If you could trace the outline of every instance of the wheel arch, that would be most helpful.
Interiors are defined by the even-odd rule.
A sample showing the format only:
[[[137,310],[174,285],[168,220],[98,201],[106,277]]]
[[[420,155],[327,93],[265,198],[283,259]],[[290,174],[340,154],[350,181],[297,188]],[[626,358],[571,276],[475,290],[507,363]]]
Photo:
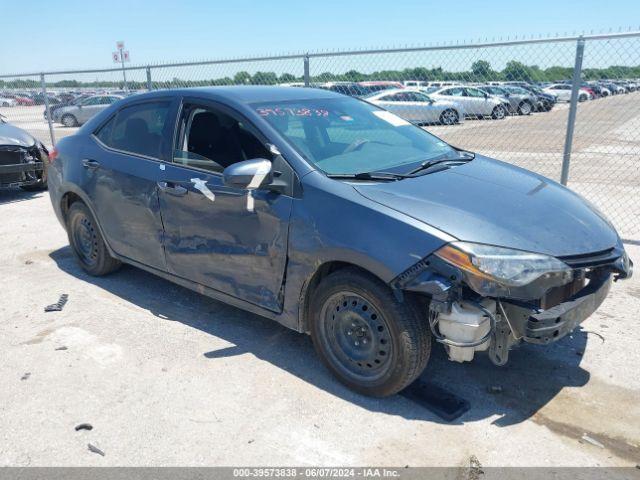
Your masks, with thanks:
[[[94,219],[109,254],[115,258],[120,258],[113,250],[109,244],[106,236],[99,219],[91,202],[87,195],[81,190],[72,186],[67,186],[65,193],[61,195],[59,204],[60,210],[65,227],[66,228],[68,217],[68,211],[72,204],[79,201],[86,205]]]
[[[348,261],[338,260],[333,260],[321,263],[308,278],[304,284],[300,293],[299,312],[300,331],[309,332],[310,310],[310,304],[314,293],[322,280],[335,271],[346,269],[351,269],[384,284],[388,284],[381,277],[372,271],[354,263]]]

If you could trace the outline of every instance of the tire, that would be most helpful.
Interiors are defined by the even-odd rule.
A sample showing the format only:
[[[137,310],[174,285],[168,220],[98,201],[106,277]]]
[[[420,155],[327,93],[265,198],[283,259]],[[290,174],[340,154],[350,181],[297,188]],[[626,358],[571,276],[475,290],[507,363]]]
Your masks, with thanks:
[[[117,270],[121,265],[120,261],[110,256],[101,234],[98,228],[95,220],[89,209],[84,203],[77,201],[71,205],[68,212],[67,219],[67,231],[70,244],[74,253],[82,268],[89,274],[93,276],[102,276]]]
[[[526,101],[522,101],[518,107],[518,113],[521,115],[530,115],[533,111],[534,110],[533,106],[530,102]]]
[[[583,102],[587,100],[588,99],[587,95],[583,94],[580,94],[578,98],[579,103],[580,102]]]
[[[453,109],[447,109],[441,113],[439,120],[441,124],[446,125],[451,125],[459,123],[459,114]]]
[[[493,119],[497,119],[499,120],[504,119],[506,115],[505,108],[501,105],[497,105],[493,110],[491,116]]]
[[[403,302],[399,302],[387,285],[352,268],[347,268],[332,273],[321,281],[311,299],[311,334],[314,346],[324,364],[342,383],[359,393],[370,396],[383,397],[395,394],[409,385],[422,373],[429,359],[431,347],[431,337],[425,312],[424,318],[420,318],[418,307],[413,299],[408,298]]]
[[[77,127],[78,123],[77,119],[74,115],[70,114],[64,114],[61,119],[61,123],[66,127]]]

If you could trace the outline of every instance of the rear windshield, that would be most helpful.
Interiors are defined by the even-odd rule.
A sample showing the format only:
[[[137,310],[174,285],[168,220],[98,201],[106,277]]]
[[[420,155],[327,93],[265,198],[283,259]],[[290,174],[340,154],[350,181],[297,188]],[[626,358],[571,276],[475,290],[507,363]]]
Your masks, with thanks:
[[[330,99],[312,99],[273,103],[256,103],[252,105],[256,112],[283,136],[304,157],[318,168],[329,174],[346,174],[407,169],[409,165],[447,154],[455,154],[454,150],[443,141],[393,114],[362,101],[346,97]]]

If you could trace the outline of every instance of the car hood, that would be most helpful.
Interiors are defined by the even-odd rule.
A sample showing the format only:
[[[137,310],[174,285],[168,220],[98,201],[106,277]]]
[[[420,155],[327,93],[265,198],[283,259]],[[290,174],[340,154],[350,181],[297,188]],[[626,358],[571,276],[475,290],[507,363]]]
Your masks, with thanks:
[[[34,146],[36,142],[35,138],[23,130],[9,124],[0,124],[0,146],[18,146],[28,148]]]
[[[353,183],[354,188],[365,197],[428,224],[461,240],[502,246],[557,256],[584,254],[604,250],[615,246],[619,241],[617,233],[607,220],[578,195],[553,181],[529,171],[489,158],[478,156],[474,161],[439,172],[389,183]]]

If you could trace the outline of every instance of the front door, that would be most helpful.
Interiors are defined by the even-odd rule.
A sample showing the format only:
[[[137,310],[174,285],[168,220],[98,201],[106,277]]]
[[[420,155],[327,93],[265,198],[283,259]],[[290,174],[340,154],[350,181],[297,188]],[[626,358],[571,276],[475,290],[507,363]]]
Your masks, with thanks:
[[[256,135],[255,130],[233,112],[222,108],[193,101],[184,104],[180,120],[173,161],[167,164],[159,185],[159,197],[164,230],[164,244],[169,271],[181,277],[274,311],[281,310],[281,290],[286,264],[289,219],[293,201],[290,196],[259,189],[252,192],[253,208],[249,208],[248,191],[223,185],[222,170],[233,163],[254,158],[263,158],[271,160],[273,156]]]

